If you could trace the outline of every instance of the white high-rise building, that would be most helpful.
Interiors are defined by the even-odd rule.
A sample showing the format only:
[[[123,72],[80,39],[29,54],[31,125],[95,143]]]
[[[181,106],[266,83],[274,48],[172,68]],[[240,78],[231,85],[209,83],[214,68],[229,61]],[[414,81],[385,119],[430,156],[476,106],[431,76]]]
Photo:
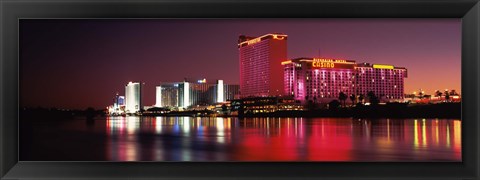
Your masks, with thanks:
[[[156,86],[156,101],[155,106],[158,107],[178,107],[179,105],[179,84],[177,83],[163,83],[160,85]]]
[[[162,107],[162,87],[160,86],[156,86],[156,101],[155,106],[158,107]]]
[[[224,87],[223,80],[218,80],[217,83],[217,103],[222,102],[224,102],[225,101],[224,96]]]
[[[199,80],[186,80],[182,82],[168,83],[163,83],[156,87],[156,102],[155,106],[160,107],[180,107],[186,109],[192,106],[201,106],[212,105],[234,99],[235,96],[239,94],[239,85],[225,84],[223,80],[212,81],[207,82],[206,78]]]
[[[125,109],[126,113],[134,113],[138,112],[142,108],[141,95],[141,84],[138,82],[130,82],[126,85],[125,90]]]
[[[191,105],[190,100],[190,83],[188,82],[182,82],[184,83],[179,86],[181,92],[179,93],[181,98],[181,101],[178,101],[182,104],[179,104],[180,107],[187,108]]]

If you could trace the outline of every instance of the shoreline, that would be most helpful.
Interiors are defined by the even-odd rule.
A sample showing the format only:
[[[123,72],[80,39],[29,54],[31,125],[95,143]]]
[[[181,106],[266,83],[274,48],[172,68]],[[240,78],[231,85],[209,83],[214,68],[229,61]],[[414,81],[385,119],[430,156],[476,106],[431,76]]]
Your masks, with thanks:
[[[180,116],[199,117],[237,117],[241,118],[246,117],[301,117],[311,118],[313,117],[334,118],[442,118],[461,119],[461,103],[445,103],[441,104],[432,104],[408,106],[404,105],[375,106],[352,107],[348,107],[330,110],[328,109],[324,109],[300,111],[280,111],[269,113],[261,113],[251,114],[247,113],[242,115],[233,115],[211,114],[197,114],[203,112],[189,112],[165,114],[145,114],[140,116],[169,117],[175,116],[182,117]]]
[[[293,118],[418,118],[461,119],[461,103],[444,103],[440,104],[408,105],[402,104],[398,104],[371,106],[364,106],[348,107],[333,109],[321,109],[298,111],[300,110],[279,111],[268,113],[257,113],[255,114],[248,111],[245,113],[237,115],[227,114],[217,114],[210,111],[187,111],[164,113],[153,113],[138,115],[133,115],[139,117],[143,116],[148,117],[233,117],[244,118],[267,117],[278,118],[276,117]],[[81,117],[85,117],[88,119],[94,119],[100,117],[106,117],[110,116],[102,113],[91,114],[83,112],[61,111],[38,110],[34,109],[32,110],[20,110],[19,119],[22,122],[27,122],[62,121],[66,121]]]

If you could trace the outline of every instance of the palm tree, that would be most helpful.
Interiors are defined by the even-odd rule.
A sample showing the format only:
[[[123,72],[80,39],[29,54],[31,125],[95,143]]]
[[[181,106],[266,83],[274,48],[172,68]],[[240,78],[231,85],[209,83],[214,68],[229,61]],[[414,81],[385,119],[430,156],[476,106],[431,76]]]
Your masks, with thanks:
[[[439,97],[437,98],[441,101],[443,93],[438,90],[436,90],[434,94],[435,97]]]
[[[456,91],[452,89],[453,90],[451,90],[449,95],[452,96],[458,96],[459,95]],[[451,102],[454,102],[453,98],[451,98]]]
[[[339,100],[332,100],[332,101],[328,103],[328,109],[331,110],[335,110],[340,106],[340,102],[337,101]]]
[[[353,94],[350,95],[350,99],[352,102],[352,106],[356,103],[355,100],[355,95]]]
[[[445,102],[449,102],[450,98],[450,93],[447,91],[445,91]]]
[[[458,95],[456,91],[452,89],[450,92],[450,95]]]
[[[365,97],[364,96],[363,94],[360,94],[358,98],[358,99],[363,106],[363,101]]]
[[[424,92],[420,90],[418,94],[419,99],[422,100],[424,96]]]
[[[339,99],[342,103],[343,101],[343,107],[345,107],[345,102],[348,97],[344,92],[340,92],[339,95]]]
[[[374,93],[373,91],[369,91],[367,94],[368,97],[371,105],[377,105],[379,102],[378,98]]]

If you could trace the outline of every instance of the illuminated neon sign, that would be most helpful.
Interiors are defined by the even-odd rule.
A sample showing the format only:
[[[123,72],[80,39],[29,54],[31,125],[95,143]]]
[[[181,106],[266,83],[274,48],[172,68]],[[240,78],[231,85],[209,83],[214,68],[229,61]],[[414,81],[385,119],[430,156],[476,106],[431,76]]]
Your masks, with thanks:
[[[353,65],[353,63],[349,62],[345,61],[347,60],[332,59],[314,58],[312,62],[312,67],[315,68],[347,68],[343,66],[339,67],[338,65],[343,64],[348,64]],[[353,68],[352,66],[351,68]]]
[[[253,39],[239,43],[238,45],[242,45],[246,43],[248,45],[256,44],[256,43],[260,42],[262,38],[269,36],[272,36],[273,39],[280,40],[284,40],[287,36],[288,35],[274,34],[267,34],[262,36],[261,36],[254,39]]]
[[[275,34],[273,35],[273,39],[283,40],[285,37],[286,36],[279,36]]]
[[[375,64],[374,63],[373,68],[380,69],[394,69],[394,66],[390,65],[383,65],[379,64]]]
[[[282,65],[290,64],[292,61],[290,60],[285,61],[281,62]]]
[[[254,44],[260,42],[260,38],[254,38],[256,39],[248,40],[247,43],[249,45]]]

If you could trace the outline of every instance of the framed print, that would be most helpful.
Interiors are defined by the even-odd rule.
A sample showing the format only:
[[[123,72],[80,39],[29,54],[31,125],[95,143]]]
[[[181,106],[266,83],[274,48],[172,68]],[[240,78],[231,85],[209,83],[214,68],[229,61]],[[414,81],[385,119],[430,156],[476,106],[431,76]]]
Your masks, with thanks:
[[[195,179],[208,178],[248,178],[395,179],[478,179],[478,131],[479,7],[478,1],[359,1],[326,1],[292,2],[268,1],[255,2],[211,1],[200,2],[132,1],[2,1],[1,96],[1,179],[30,179],[175,178]]]

